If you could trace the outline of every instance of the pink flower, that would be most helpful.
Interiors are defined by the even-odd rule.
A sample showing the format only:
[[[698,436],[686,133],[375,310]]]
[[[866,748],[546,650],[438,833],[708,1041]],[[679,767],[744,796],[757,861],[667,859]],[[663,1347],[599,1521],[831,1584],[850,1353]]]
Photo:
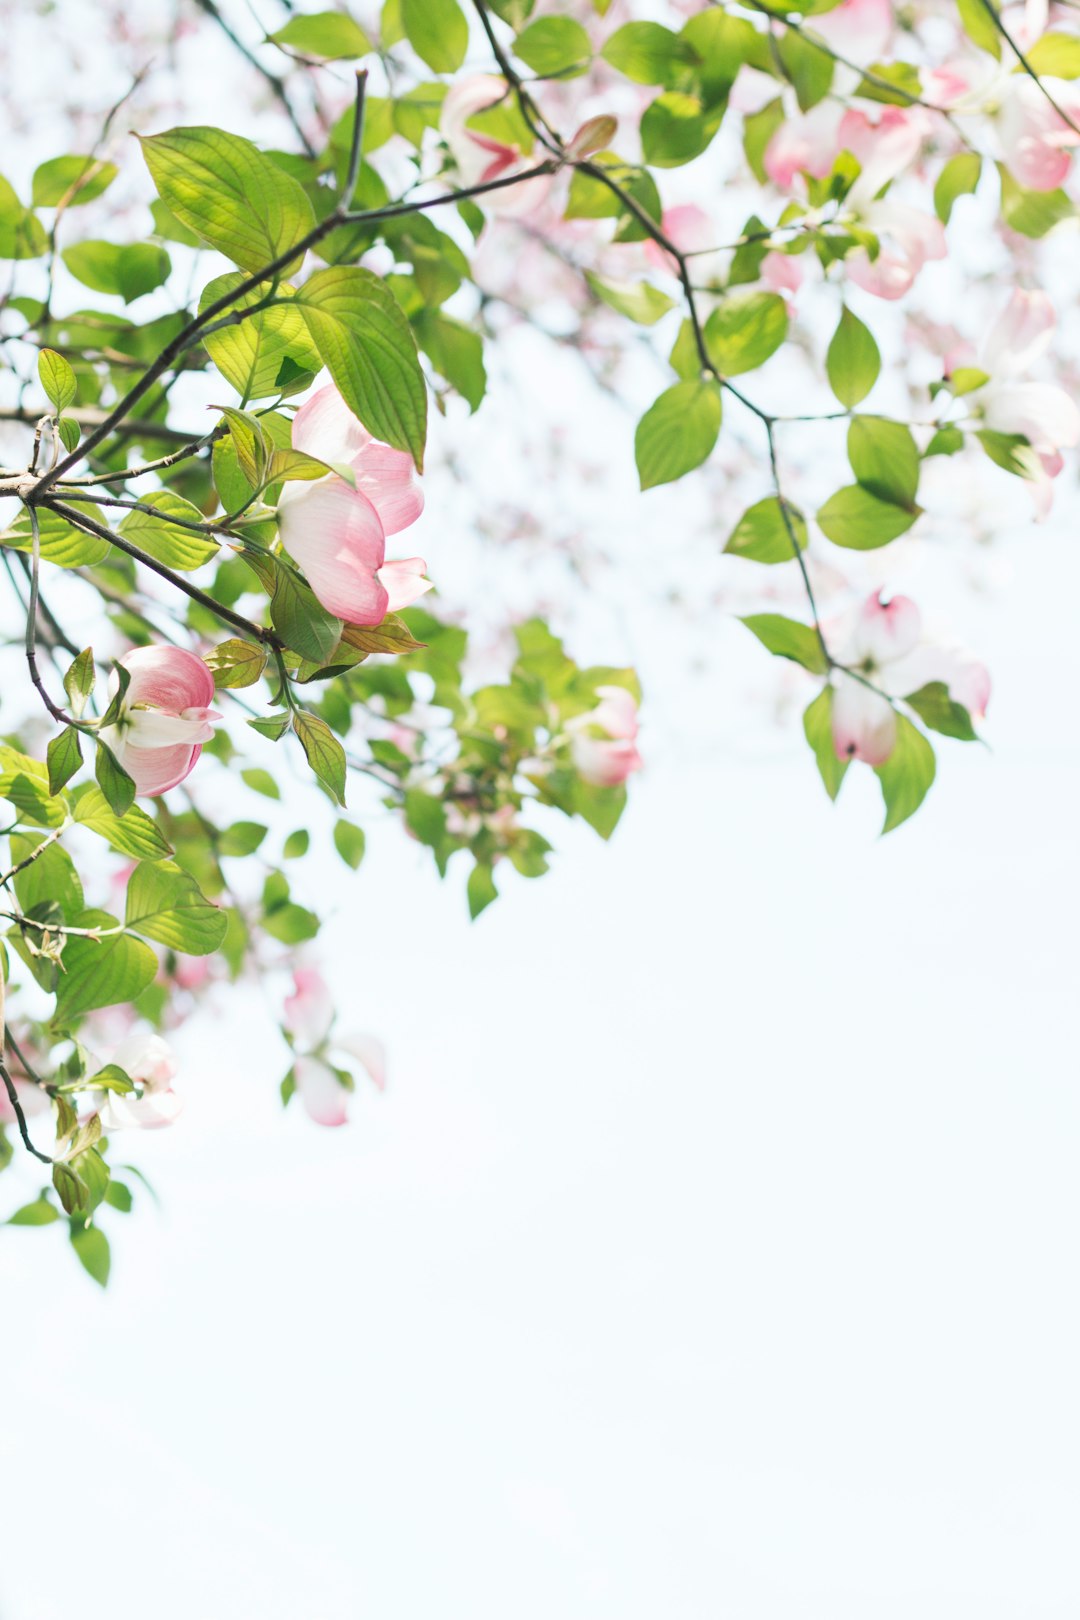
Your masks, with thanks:
[[[204,662],[188,650],[170,646],[134,648],[119,661],[131,676],[117,722],[101,731],[102,739],[134,781],[138,795],[157,796],[178,785],[191,772],[220,715],[208,706],[214,698],[214,679]],[[119,677],[114,673],[109,683],[113,697],[119,689]]]
[[[839,759],[858,759],[877,767],[890,757],[896,740],[896,718],[890,698],[904,698],[932,682],[944,682],[954,700],[963,704],[975,718],[984,715],[990,692],[990,679],[985,667],[963,653],[922,643],[921,615],[913,600],[899,595],[886,602],[876,593],[867,598],[837,645],[836,657],[854,673],[834,672],[832,723],[834,746]]]
[[[760,281],[771,290],[786,295],[789,307],[793,307],[794,296],[802,286],[804,278],[804,269],[798,257],[778,251],[770,251],[763,259],[760,271]]]
[[[1043,191],[1055,189],[1065,181],[1071,162],[1071,149],[1080,141],[1080,137],[1059,115],[1035,82],[1028,75],[1018,74],[1007,78],[1002,96],[998,125],[1002,149],[1007,167],[1020,184],[1029,189]],[[1080,123],[1080,88],[1077,83],[1043,75],[1041,81],[1057,103],[1074,121]]]
[[[892,0],[845,0],[831,11],[809,19],[809,27],[826,42],[862,68],[882,60],[891,40],[894,23]]]
[[[860,222],[879,239],[878,257],[871,260],[868,250],[860,246],[847,253],[844,263],[851,280],[867,292],[888,300],[895,300],[905,295],[927,261],[945,258],[947,250],[944,228],[936,218],[908,205],[889,200],[871,202],[861,211]]]
[[[859,161],[860,173],[847,194],[846,205],[857,210],[873,201],[882,188],[914,165],[929,127],[929,115],[921,108],[884,107],[874,122],[859,110],[848,109],[841,120],[838,132],[838,149],[848,151]]]
[[[512,175],[528,168],[536,161],[524,158],[518,146],[481,133],[469,127],[470,120],[505,100],[509,89],[504,80],[490,75],[478,75],[458,81],[450,88],[443,102],[439,128],[456,166],[461,186],[466,188]],[[483,205],[502,217],[521,217],[537,208],[550,190],[551,178],[545,175],[484,195]]]
[[[138,1093],[109,1093],[100,1113],[103,1126],[107,1131],[128,1128],[161,1128],[172,1124],[181,1112],[182,1102],[170,1084],[176,1073],[176,1063],[166,1042],[156,1034],[132,1034],[116,1048],[112,1059],[140,1088]]]
[[[642,766],[642,760],[636,746],[638,729],[637,702],[626,689],[616,686],[597,687],[597,696],[602,700],[594,709],[569,721],[566,728],[570,735],[571,755],[575,769],[585,781],[595,786],[612,787],[624,783],[628,776]]]
[[[423,497],[410,456],[373,439],[357,420],[332,384],[319,389],[298,412],[292,426],[292,447],[333,466],[349,469],[356,487],[335,474],[313,482],[291,482],[284,487],[278,506],[279,534],[284,547],[302,567],[317,598],[328,611],[352,624],[373,625],[415,600],[432,586],[422,578],[427,564],[418,558],[386,563],[385,539],[413,523],[423,510]]]
[[[990,374],[989,382],[969,396],[968,403],[989,429],[1008,434],[1022,434],[1029,442],[1030,450],[1016,452],[1030,482],[1038,519],[1046,518],[1052,503],[1051,481],[1064,467],[1060,450],[1080,444],[1080,411],[1066,391],[1052,384],[1019,380],[1049,351],[1057,321],[1052,303],[1044,292],[1015,289],[981,347],[982,368]]]
[[[708,214],[696,204],[679,204],[663,211],[661,225],[664,234],[681,253],[707,255],[716,245],[716,230]],[[645,257],[654,269],[674,274],[676,267],[670,254],[651,238],[644,245]]]
[[[776,186],[787,193],[792,190],[796,175],[803,173],[819,179],[829,175],[840,148],[838,141],[841,113],[838,105],[825,100],[805,113],[788,118],[776,129],[766,148],[763,161],[765,172]]]
[[[317,968],[300,966],[294,969],[294,992],[284,1000],[285,1025],[292,1035],[303,1044],[313,1047],[319,1046],[326,1038],[334,1018],[334,1004],[329,987]]]
[[[333,1052],[349,1054],[361,1063],[378,1089],[384,1091],[386,1080],[385,1048],[375,1037],[360,1032],[330,1037],[335,1014],[331,992],[318,968],[302,966],[294,970],[294,993],[284,999],[285,1025],[295,1041],[313,1049],[295,1057],[293,1072],[297,1092],[306,1111],[316,1123],[326,1126],[341,1126],[347,1122],[348,1092],[326,1058]]]

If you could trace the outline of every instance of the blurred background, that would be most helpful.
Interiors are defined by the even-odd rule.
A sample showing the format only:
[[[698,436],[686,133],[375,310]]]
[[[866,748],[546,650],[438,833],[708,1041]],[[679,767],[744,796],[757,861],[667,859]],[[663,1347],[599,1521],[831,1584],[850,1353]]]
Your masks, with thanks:
[[[157,1620],[382,1620],[580,1617],[772,1620],[1073,1620],[1080,1606],[1075,1530],[1080,1503],[1080,1317],[1075,1280],[1080,1122],[1075,1053],[1077,948],[1076,483],[1063,476],[1051,522],[1032,529],[1024,490],[985,470],[979,491],[955,488],[956,532],[932,523],[848,590],[885,582],[916,595],[993,669],[988,748],[941,745],[938,782],[918,817],[882,841],[877,782],[856,769],[831,807],[800,733],[810,678],[772,664],[732,616],[767,597],[797,612],[795,591],[716,554],[742,499],[724,481],[765,476],[738,437],[710,480],[637,498],[630,446],[638,377],[630,366],[625,405],[588,386],[580,355],[509,328],[481,417],[437,422],[418,543],[446,600],[473,613],[480,658],[500,658],[499,621],[542,604],[580,661],[636,662],[645,691],[642,774],[610,846],[570,823],[544,822],[558,855],[541,883],[510,878],[498,903],[470,926],[459,873],[438,885],[426,853],[370,801],[368,858],[355,878],[328,852],[316,875],[334,912],[319,957],[348,1026],[378,1034],[390,1051],[389,1090],[358,1092],[346,1130],[321,1130],[276,1094],[289,1058],[277,1027],[286,979],[225,994],[175,1037],[187,1107],[178,1126],[129,1146],[161,1198],[113,1225],[114,1271],[104,1295],[75,1265],[60,1230],[0,1232],[6,1395],[0,1433],[0,1620],[104,1620],[150,1610]],[[33,168],[47,126],[30,14],[8,15],[11,60],[29,99],[11,178]],[[113,84],[89,0],[52,12],[82,31],[106,107]],[[185,121],[195,122],[228,79],[189,77]],[[1062,307],[1065,343],[1077,343],[1076,308]]]

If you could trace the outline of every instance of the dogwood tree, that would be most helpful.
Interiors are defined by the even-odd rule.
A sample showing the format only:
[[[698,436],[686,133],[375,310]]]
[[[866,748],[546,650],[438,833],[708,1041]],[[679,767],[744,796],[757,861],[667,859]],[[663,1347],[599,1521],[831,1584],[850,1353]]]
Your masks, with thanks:
[[[387,0],[380,10],[286,6],[261,35],[217,0],[194,3],[125,37],[133,56],[150,56],[156,28],[210,56],[235,51],[253,95],[214,124],[149,122],[138,96],[154,72],[142,64],[122,104],[68,109],[83,139],[38,161],[24,186],[0,180],[2,402],[7,735],[0,749],[2,868],[0,1167],[32,1154],[47,1185],[10,1217],[15,1226],[67,1223],[76,1254],[99,1283],[109,1275],[104,1217],[131,1208],[131,1186],[111,1169],[124,1136],[177,1118],[183,1087],[163,1033],[208,987],[289,960],[295,977],[278,1015],[293,1057],[280,1088],[321,1125],[341,1125],[357,1080],[384,1081],[380,1041],[343,1028],[312,955],[320,897],[304,888],[302,856],[332,843],[346,884],[365,856],[364,807],[389,808],[441,873],[466,865],[472,916],[496,899],[499,867],[540,877],[551,847],[534,814],[552,808],[611,836],[638,766],[638,684],[633,669],[583,661],[539,614],[519,617],[499,678],[482,678],[469,654],[469,612],[445,609],[409,532],[424,508],[428,412],[460,417],[483,446],[487,365],[515,321],[576,352],[603,388],[619,391],[623,358],[646,350],[658,382],[631,432],[643,517],[663,527],[664,485],[712,478],[724,548],[760,601],[739,618],[765,652],[799,669],[808,764],[834,799],[851,767],[877,773],[888,832],[919,810],[934,779],[936,748],[975,740],[991,688],[979,656],[927,631],[934,608],[890,587],[890,561],[953,502],[957,483],[989,491],[1020,478],[1041,518],[1080,430],[1044,273],[1077,215],[1069,178],[1080,127],[1080,25],[1071,6],[759,0]],[[261,821],[259,805],[282,799],[282,757],[304,761],[311,785],[287,835]],[[289,144],[260,136],[260,118],[288,131]]]

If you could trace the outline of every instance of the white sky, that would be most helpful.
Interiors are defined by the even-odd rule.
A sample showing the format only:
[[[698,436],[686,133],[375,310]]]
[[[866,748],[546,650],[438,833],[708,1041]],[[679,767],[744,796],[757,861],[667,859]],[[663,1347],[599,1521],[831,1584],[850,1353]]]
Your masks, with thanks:
[[[0,1430],[0,1620],[107,1620],[151,1611],[156,1620],[459,1620],[655,1620],[911,1620],[1073,1620],[1080,1606],[1077,1246],[1080,1127],[1075,1051],[1077,499],[1063,488],[1057,520],[1040,531],[1016,522],[1000,544],[989,590],[973,594],[953,552],[909,546],[900,581],[941,612],[993,667],[992,751],[941,744],[939,783],[915,823],[879,842],[876,783],[853,773],[835,810],[820,789],[794,714],[774,724],[761,700],[782,677],[731,618],[715,613],[707,679],[688,673],[680,621],[650,614],[651,569],[713,584],[715,534],[662,556],[692,498],[675,491],[627,504],[625,542],[634,589],[615,586],[571,644],[580,656],[637,658],[646,684],[645,772],[611,846],[559,822],[555,871],[536,885],[511,880],[500,903],[470,927],[458,875],[438,888],[425,853],[380,823],[355,880],[330,855],[320,864],[342,907],[323,951],[348,1022],[380,1033],[392,1051],[389,1094],[360,1093],[350,1129],[324,1132],[275,1100],[287,1056],[263,1002],[250,995],[180,1037],[187,1111],[175,1130],[129,1147],[160,1189],[164,1210],[111,1221],[115,1277],[103,1296],[65,1253],[61,1230],[0,1234],[7,1402]],[[459,594],[485,584],[472,538],[441,517],[457,498],[433,471],[423,541],[435,574]],[[562,499],[527,467],[542,519],[554,522]],[[628,443],[612,428],[609,457],[626,483]],[[590,518],[607,543],[617,518],[599,505]]]

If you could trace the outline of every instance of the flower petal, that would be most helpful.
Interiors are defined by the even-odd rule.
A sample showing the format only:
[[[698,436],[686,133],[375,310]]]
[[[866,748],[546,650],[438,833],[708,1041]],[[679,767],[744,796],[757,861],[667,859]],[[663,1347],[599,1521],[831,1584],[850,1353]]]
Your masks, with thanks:
[[[347,1102],[348,1094],[328,1065],[316,1057],[304,1056],[296,1058],[293,1069],[297,1091],[308,1114],[318,1124],[331,1127],[343,1126],[347,1121]]]
[[[307,487],[302,494],[279,506],[279,532],[282,544],[303,569],[319,602],[330,612],[354,624],[367,625],[379,623],[387,611],[387,593],[376,576],[384,561],[385,542],[381,523],[372,502],[339,479],[331,478]]]
[[[176,716],[189,707],[205,707],[212,703],[215,693],[213,676],[204,661],[186,649],[169,646],[149,646],[132,649],[120,661],[131,677],[125,700],[125,707],[147,704]]]
[[[832,711],[832,725],[834,746],[837,756],[842,760],[859,759],[873,766],[883,764],[892,752],[896,739],[896,721],[894,711],[887,700],[852,677],[839,673],[835,677]]]
[[[420,557],[386,562],[378,573],[378,578],[387,593],[386,612],[396,612],[405,607],[433,588],[432,582],[423,577],[427,564]]]
[[[860,608],[852,634],[852,655],[848,662],[857,663],[867,657],[879,666],[907,656],[919,642],[922,628],[920,611],[912,599],[901,595],[895,596],[886,602],[879,593],[869,596]]]
[[[386,1091],[386,1050],[382,1042],[373,1035],[361,1033],[353,1033],[333,1043],[338,1048],[358,1060],[366,1070],[371,1080],[379,1091]]]

